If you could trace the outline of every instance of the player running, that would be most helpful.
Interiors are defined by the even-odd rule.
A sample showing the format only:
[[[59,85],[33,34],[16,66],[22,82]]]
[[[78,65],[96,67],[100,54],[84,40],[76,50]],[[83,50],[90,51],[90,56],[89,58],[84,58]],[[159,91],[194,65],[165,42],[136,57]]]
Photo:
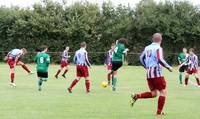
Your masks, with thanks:
[[[198,87],[200,87],[200,83],[198,75],[198,57],[194,54],[194,50],[195,49],[191,48],[189,50],[189,55],[187,59],[184,63],[181,64],[181,66],[186,64],[187,63],[188,64],[188,68],[186,72],[185,79],[185,85],[187,86],[188,85],[189,75],[195,74],[194,75],[197,82]]]
[[[69,64],[68,59],[71,57],[68,55],[69,47],[65,47],[67,48],[63,51],[62,56],[62,58],[60,63],[60,67],[57,72],[55,76],[55,78],[58,78],[59,73],[65,68],[65,70],[63,74],[61,75],[65,78],[67,77],[65,76],[68,71],[68,66]]]
[[[137,94],[132,94],[131,97],[131,106],[133,106],[136,101],[136,100],[140,99],[155,98],[157,95],[157,91],[161,92],[160,93],[160,95],[158,99],[157,115],[163,115],[162,111],[165,103],[166,95],[166,82],[162,74],[162,66],[166,68],[171,72],[172,72],[172,67],[168,64],[166,62],[163,58],[163,51],[160,45],[161,45],[162,41],[162,35],[159,33],[155,33],[153,36],[153,43],[146,47],[140,57],[140,60],[147,72],[147,79],[148,85],[150,89],[150,92],[146,92]]]
[[[35,61],[37,65],[36,70],[37,70],[38,82],[38,90],[41,91],[42,89],[42,87],[43,81],[47,81],[48,79],[48,67],[50,63],[50,56],[46,53],[48,49],[47,46],[42,46],[41,48],[41,52],[36,55],[35,60]]]
[[[188,56],[187,49],[185,48],[183,48],[183,52],[179,54],[178,59],[180,67],[179,68],[179,80],[181,85],[182,83],[182,76],[185,71],[186,71],[188,66],[186,62],[185,64],[181,66],[182,63],[185,62]]]
[[[74,62],[76,65],[76,74],[77,76],[75,80],[73,81],[68,89],[68,92],[71,93],[72,93],[72,89],[78,82],[83,76],[85,79],[86,92],[89,93],[90,91],[90,81],[88,77],[89,77],[89,73],[88,68],[89,67],[92,65],[89,62],[87,53],[86,48],[86,42],[83,42],[80,44],[81,48],[77,51],[76,52],[74,58]]]
[[[117,76],[117,71],[123,64],[124,55],[126,55],[129,50],[126,48],[125,49],[125,45],[129,44],[128,43],[128,40],[124,38],[121,38],[117,41],[116,46],[117,47],[115,47],[112,59],[112,69],[110,73],[111,76],[112,74],[112,90],[114,91],[116,90]]]
[[[110,84],[110,80],[112,77],[112,75],[110,73],[112,69],[112,59],[115,47],[115,44],[113,43],[112,42],[111,49],[107,52],[104,64],[107,66],[108,73],[107,77],[108,83],[109,86]]]
[[[16,87],[16,84],[14,83],[15,71],[15,66],[18,65],[22,65],[20,66],[30,74],[33,74],[33,72],[31,72],[29,68],[21,61],[22,56],[24,56],[27,52],[28,51],[24,48],[21,49],[14,49],[9,52],[5,58],[5,59],[7,62],[10,68],[10,77],[11,81],[10,85],[14,87]]]

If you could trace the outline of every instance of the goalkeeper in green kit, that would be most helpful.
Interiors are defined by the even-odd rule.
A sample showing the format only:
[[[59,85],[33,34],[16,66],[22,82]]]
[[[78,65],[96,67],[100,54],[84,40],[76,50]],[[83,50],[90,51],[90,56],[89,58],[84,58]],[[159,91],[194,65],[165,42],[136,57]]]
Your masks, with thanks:
[[[40,91],[42,90],[42,86],[43,82],[48,80],[48,67],[50,63],[50,56],[46,53],[48,49],[48,47],[46,46],[42,46],[41,48],[41,52],[38,53],[35,58],[35,61],[37,65],[36,70],[37,68],[38,83],[38,90]]]
[[[128,40],[124,38],[119,38],[121,39],[117,40],[116,47],[115,47],[112,59],[112,69],[110,74],[112,75],[112,90],[114,91],[116,90],[117,76],[117,71],[123,64],[124,55],[126,55],[128,51],[127,47],[126,49],[125,46],[126,45],[128,44]]]

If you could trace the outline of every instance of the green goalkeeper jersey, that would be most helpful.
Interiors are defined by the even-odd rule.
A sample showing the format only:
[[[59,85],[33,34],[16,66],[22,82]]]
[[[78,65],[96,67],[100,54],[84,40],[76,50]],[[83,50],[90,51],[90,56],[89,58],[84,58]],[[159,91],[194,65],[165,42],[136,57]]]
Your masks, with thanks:
[[[180,53],[178,57],[178,58],[181,63],[185,62],[186,58],[186,55],[184,53]]]
[[[119,42],[116,46],[115,50],[114,51],[113,58],[112,56],[112,61],[123,61],[124,53],[125,49],[125,45],[120,43]]]
[[[43,73],[48,72],[48,68],[50,61],[50,56],[46,53],[42,52],[38,54],[37,54],[35,58],[36,64],[37,62],[37,68],[36,66],[37,72],[45,72]]]

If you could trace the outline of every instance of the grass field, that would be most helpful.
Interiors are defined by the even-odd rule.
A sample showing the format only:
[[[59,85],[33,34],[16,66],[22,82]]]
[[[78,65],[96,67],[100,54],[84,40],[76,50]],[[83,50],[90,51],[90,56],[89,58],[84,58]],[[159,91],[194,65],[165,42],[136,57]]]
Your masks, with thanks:
[[[91,77],[91,94],[85,94],[85,83],[82,79],[74,89],[72,94],[67,93],[66,89],[74,78],[75,74],[75,67],[70,65],[70,70],[67,76],[67,79],[55,79],[54,74],[59,66],[57,65],[51,65],[49,68],[49,80],[44,85],[42,93],[37,91],[37,81],[36,74],[32,75],[28,75],[21,67],[17,67],[16,72],[16,81],[17,87],[15,88],[9,86],[9,69],[7,65],[1,63],[0,68],[0,119],[152,119],[161,118],[154,116],[157,106],[157,98],[148,100],[140,100],[135,104],[134,108],[130,108],[129,103],[129,98],[132,91],[138,92],[145,91],[149,91],[145,79],[145,73],[142,67],[125,66],[119,71],[118,76],[119,74],[118,88],[116,92],[112,92],[110,88],[102,89],[99,84],[106,78],[106,69],[102,66],[93,66],[90,71]],[[164,71],[167,80],[167,84],[168,95],[164,111],[166,115],[164,119],[200,119],[200,88],[192,86],[184,87],[178,84],[176,68],[173,73],[170,73],[165,70]],[[28,65],[32,69],[35,73],[35,65]],[[194,82],[193,76],[191,79]]]

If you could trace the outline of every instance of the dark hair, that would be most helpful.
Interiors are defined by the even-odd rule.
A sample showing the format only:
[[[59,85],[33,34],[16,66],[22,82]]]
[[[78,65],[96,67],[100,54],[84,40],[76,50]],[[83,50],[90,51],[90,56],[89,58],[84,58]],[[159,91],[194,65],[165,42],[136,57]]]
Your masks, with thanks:
[[[46,45],[42,45],[40,48],[40,51],[43,51],[48,48]]]
[[[41,49],[39,47],[34,50],[37,52],[41,52]]]
[[[113,43],[112,42],[111,46],[115,46],[117,44]]]
[[[86,42],[81,42],[80,46],[83,47],[87,46],[86,45]]]
[[[195,51],[194,48],[191,48],[188,50],[194,52]]]
[[[122,43],[123,44],[128,45],[128,39],[124,38],[120,38],[118,41],[118,43]]]

